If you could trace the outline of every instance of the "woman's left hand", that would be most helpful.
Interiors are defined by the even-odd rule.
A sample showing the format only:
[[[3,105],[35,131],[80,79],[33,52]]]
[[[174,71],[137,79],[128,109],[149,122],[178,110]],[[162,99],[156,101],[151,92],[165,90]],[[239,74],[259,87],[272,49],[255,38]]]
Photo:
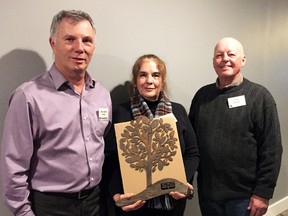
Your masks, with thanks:
[[[170,192],[169,195],[173,197],[173,198],[177,200],[180,199],[188,197],[192,197],[190,196],[193,195],[193,186],[191,184],[187,183],[188,189],[188,193],[186,194],[181,193],[177,192]]]

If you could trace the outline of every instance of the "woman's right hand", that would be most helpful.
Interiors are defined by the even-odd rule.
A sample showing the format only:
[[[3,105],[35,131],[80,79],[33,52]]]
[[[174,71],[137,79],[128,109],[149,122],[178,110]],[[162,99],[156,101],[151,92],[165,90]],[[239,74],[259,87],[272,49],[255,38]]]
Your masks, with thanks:
[[[141,200],[139,200],[134,203],[129,205],[123,206],[121,207],[123,211],[127,212],[129,211],[133,211],[139,209],[143,207],[145,203],[145,201]],[[115,194],[113,197],[114,201],[116,202],[120,200],[126,199],[128,200],[135,194],[131,193],[129,194]]]

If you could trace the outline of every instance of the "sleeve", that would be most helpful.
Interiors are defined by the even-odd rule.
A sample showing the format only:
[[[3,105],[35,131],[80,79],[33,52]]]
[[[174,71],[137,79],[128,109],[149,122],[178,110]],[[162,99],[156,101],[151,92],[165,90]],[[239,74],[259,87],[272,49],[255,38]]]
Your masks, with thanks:
[[[196,116],[197,110],[196,112],[197,97],[198,99],[197,94],[198,96],[197,92],[192,100],[190,107],[188,116],[189,120],[192,125],[193,128],[195,128],[196,117],[197,115]]]
[[[276,184],[280,169],[282,153],[283,149],[282,148],[280,125],[278,117],[276,105],[274,100],[271,95],[266,101],[264,106],[261,106],[261,110],[258,112],[257,119],[256,134],[258,153],[258,159],[256,179],[256,185],[253,193],[258,196],[268,199],[272,198]]]
[[[116,194],[119,193],[123,193],[122,181],[120,168],[117,149],[116,138],[115,134],[114,125],[110,128],[110,129],[106,137],[105,138],[105,159],[103,169],[103,182],[106,182],[106,186],[108,190],[108,195],[112,197]]]
[[[26,97],[22,90],[16,90],[11,98],[5,121],[1,148],[1,164],[2,186],[2,190],[5,203],[14,215],[35,216],[31,209],[31,205],[28,199],[29,195],[29,182],[28,184],[30,162],[33,152],[33,141],[31,129],[31,118],[29,105],[26,99]]]
[[[185,109],[181,104],[178,109],[179,113],[176,117],[178,121],[178,130],[180,138],[180,144],[182,149],[182,153],[185,170],[187,181],[192,184],[193,178],[193,177],[198,167],[200,158],[196,137],[194,130],[188,118],[187,113]],[[174,113],[174,108],[173,111]]]
[[[118,156],[117,144],[116,139],[114,124],[119,122],[119,118],[125,116],[126,116],[126,106],[123,108],[119,105],[113,107],[113,116],[112,114],[113,123],[106,137],[105,138],[105,159],[103,169],[103,177],[108,194],[111,197],[118,193],[123,193],[122,179],[121,174],[120,166]]]

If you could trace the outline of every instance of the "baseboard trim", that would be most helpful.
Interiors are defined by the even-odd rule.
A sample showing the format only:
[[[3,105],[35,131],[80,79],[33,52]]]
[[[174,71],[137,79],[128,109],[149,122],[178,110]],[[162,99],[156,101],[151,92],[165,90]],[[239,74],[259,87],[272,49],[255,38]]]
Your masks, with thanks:
[[[266,212],[265,216],[276,216],[286,210],[287,210],[288,206],[288,196],[276,202],[269,206],[267,213]]]

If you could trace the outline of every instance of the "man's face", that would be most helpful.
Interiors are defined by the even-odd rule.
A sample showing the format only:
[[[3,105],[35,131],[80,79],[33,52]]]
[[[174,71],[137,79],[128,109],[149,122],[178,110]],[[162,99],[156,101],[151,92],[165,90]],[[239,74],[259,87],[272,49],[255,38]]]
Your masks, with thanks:
[[[50,44],[53,50],[55,57],[55,62],[56,66],[61,73],[66,74],[70,74],[81,73],[85,72],[92,58],[95,47],[95,37],[93,29],[89,21],[85,20],[75,23],[68,19],[64,19],[60,24],[55,38],[50,38]]]
[[[245,65],[246,60],[243,51],[242,45],[240,44],[236,41],[228,39],[227,39],[220,41],[216,46],[214,51],[213,64],[215,70],[217,74],[220,78],[225,78],[232,77],[238,74],[243,66]]]

